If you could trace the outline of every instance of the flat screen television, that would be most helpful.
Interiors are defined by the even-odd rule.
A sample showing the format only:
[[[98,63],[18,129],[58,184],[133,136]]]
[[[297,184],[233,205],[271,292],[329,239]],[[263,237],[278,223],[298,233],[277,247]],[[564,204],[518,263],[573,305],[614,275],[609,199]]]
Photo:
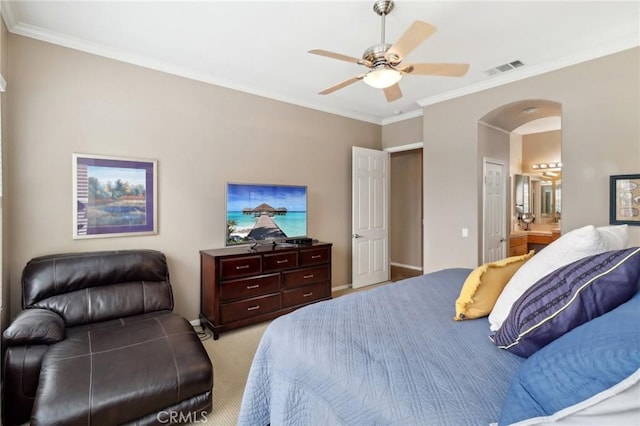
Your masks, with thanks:
[[[226,192],[226,246],[261,242],[277,242],[292,238],[305,237],[307,233],[307,186],[264,184],[227,183]]]

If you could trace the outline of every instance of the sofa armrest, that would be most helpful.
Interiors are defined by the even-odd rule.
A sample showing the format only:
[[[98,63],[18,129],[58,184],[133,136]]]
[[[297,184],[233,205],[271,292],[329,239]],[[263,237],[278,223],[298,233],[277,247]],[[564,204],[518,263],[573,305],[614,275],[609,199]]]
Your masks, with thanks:
[[[65,336],[65,325],[63,320],[57,313],[44,309],[26,309],[20,313],[10,326],[3,332],[3,344],[9,346],[26,345],[24,344],[35,345],[42,344],[49,345],[63,340]]]

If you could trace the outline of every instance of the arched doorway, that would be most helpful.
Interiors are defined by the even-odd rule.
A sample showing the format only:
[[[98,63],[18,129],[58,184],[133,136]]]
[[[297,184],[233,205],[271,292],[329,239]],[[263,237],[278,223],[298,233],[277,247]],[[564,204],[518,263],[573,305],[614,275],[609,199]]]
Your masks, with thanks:
[[[480,233],[478,252],[480,264],[492,260],[496,252],[506,256],[515,254],[509,245],[510,236],[533,232],[552,236],[554,230],[559,234],[561,215],[562,160],[561,155],[561,104],[555,101],[539,99],[526,99],[504,105],[485,114],[478,122],[478,161],[482,164],[479,168],[479,194],[483,194],[478,218]],[[486,175],[487,161],[504,164],[503,182],[504,188],[504,204],[496,207],[496,197],[486,185],[492,178]],[[499,222],[502,232],[497,232],[491,225]],[[534,222],[526,224],[532,216]]]

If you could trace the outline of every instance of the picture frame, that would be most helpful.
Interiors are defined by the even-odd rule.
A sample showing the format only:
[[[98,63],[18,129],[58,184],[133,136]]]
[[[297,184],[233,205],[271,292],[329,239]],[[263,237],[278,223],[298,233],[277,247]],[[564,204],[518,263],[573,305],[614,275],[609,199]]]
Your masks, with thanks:
[[[627,174],[623,175],[610,175],[610,225],[622,224],[640,226],[640,174]]]
[[[72,159],[73,205],[73,239],[129,236],[157,234],[157,161],[153,160],[73,153]]]

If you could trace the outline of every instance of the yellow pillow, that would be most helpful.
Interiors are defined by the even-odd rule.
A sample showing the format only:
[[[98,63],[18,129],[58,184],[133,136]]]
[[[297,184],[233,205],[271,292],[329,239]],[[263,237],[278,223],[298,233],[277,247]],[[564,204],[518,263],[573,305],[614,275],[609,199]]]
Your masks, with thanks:
[[[463,285],[459,296],[455,304],[456,313],[455,320],[461,320],[472,319],[486,316],[490,313],[503,289],[518,269],[530,258],[535,254],[533,249],[528,254],[517,256],[509,257],[493,263],[487,263],[478,267],[470,273]]]

